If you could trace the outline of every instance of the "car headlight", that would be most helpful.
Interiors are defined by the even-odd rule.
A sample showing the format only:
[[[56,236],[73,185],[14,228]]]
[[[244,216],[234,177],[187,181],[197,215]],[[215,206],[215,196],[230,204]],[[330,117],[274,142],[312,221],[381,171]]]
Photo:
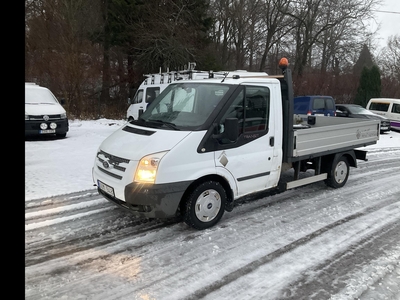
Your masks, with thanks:
[[[167,152],[166,150],[165,152],[161,152],[145,156],[140,160],[137,168],[136,171],[134,180],[137,182],[144,183],[154,183],[156,178],[157,170],[160,162],[163,157]]]
[[[62,119],[68,118],[67,117],[66,113],[62,113],[60,116],[61,120]]]
[[[29,118],[30,120],[29,115],[25,114],[25,120],[29,120]]]

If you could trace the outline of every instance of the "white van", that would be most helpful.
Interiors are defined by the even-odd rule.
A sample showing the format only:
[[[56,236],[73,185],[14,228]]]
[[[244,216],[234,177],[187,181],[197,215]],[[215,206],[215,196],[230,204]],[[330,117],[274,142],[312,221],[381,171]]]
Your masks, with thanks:
[[[369,101],[366,107],[369,110],[375,113],[383,116],[391,120],[391,129],[400,130],[400,99],[386,98],[373,98],[369,100]]]
[[[195,70],[196,62],[189,62],[187,69],[179,71],[168,71],[164,73],[160,72],[151,74],[145,74],[144,77],[146,77],[137,90],[133,98],[129,98],[128,101],[129,106],[127,112],[127,121],[138,120],[140,111],[144,112],[148,106],[169,84],[177,81],[202,79],[213,78],[224,78],[226,72],[222,71],[216,72]]]
[[[34,83],[25,82],[25,136],[54,135],[61,138],[65,137],[69,129],[68,121],[65,109],[61,105],[57,99],[50,90]]]

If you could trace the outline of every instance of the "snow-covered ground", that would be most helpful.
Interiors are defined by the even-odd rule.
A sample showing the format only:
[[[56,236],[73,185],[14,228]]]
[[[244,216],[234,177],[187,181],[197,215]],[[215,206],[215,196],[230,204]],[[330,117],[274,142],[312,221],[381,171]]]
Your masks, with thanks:
[[[67,139],[26,140],[25,148],[25,299],[155,299],[160,300],[197,299],[230,300],[323,299],[338,300],[363,299],[400,299],[400,149],[400,132],[382,134],[377,144],[367,147],[369,161],[360,163],[357,169],[351,168],[349,180],[345,187],[336,190],[317,183],[271,196],[241,203],[230,213],[225,213],[222,219],[215,227],[202,231],[197,231],[179,222],[142,221],[105,200],[94,190],[91,171],[98,146],[110,134],[123,125],[126,121],[101,119],[94,121],[71,121]]]
[[[52,138],[44,139],[31,139],[25,142],[25,194],[26,200],[51,196],[92,189],[94,188],[92,178],[92,168],[98,147],[105,138],[126,122],[123,120],[117,120],[101,119],[99,120],[90,121],[74,120],[70,121],[70,128],[66,138],[57,140]]]

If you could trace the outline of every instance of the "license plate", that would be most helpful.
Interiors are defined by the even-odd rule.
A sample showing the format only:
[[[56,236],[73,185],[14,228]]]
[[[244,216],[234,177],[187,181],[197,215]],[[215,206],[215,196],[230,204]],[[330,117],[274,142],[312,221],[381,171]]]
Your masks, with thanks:
[[[382,128],[381,126],[381,130],[387,130],[389,128],[387,126],[383,126]]]
[[[45,130],[40,130],[40,134],[46,134],[55,133],[55,129],[49,129]]]
[[[322,114],[316,113],[315,116],[324,116],[324,114]]]
[[[110,195],[114,197],[114,189],[111,187],[98,180],[98,186],[100,189],[101,190]]]

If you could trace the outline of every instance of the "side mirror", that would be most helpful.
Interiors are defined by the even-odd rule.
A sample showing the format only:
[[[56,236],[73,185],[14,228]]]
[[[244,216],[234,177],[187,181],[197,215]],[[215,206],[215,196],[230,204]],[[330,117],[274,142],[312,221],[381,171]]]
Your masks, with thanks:
[[[127,99],[127,103],[130,104],[131,104],[131,98],[129,96]]]
[[[236,141],[238,137],[239,133],[238,126],[238,119],[236,118],[226,118],[225,121],[225,134],[228,139],[232,142]]]
[[[138,117],[140,117],[143,113],[144,112],[143,109],[139,109],[138,112]]]
[[[65,98],[60,98],[60,101],[61,105],[65,105]]]

